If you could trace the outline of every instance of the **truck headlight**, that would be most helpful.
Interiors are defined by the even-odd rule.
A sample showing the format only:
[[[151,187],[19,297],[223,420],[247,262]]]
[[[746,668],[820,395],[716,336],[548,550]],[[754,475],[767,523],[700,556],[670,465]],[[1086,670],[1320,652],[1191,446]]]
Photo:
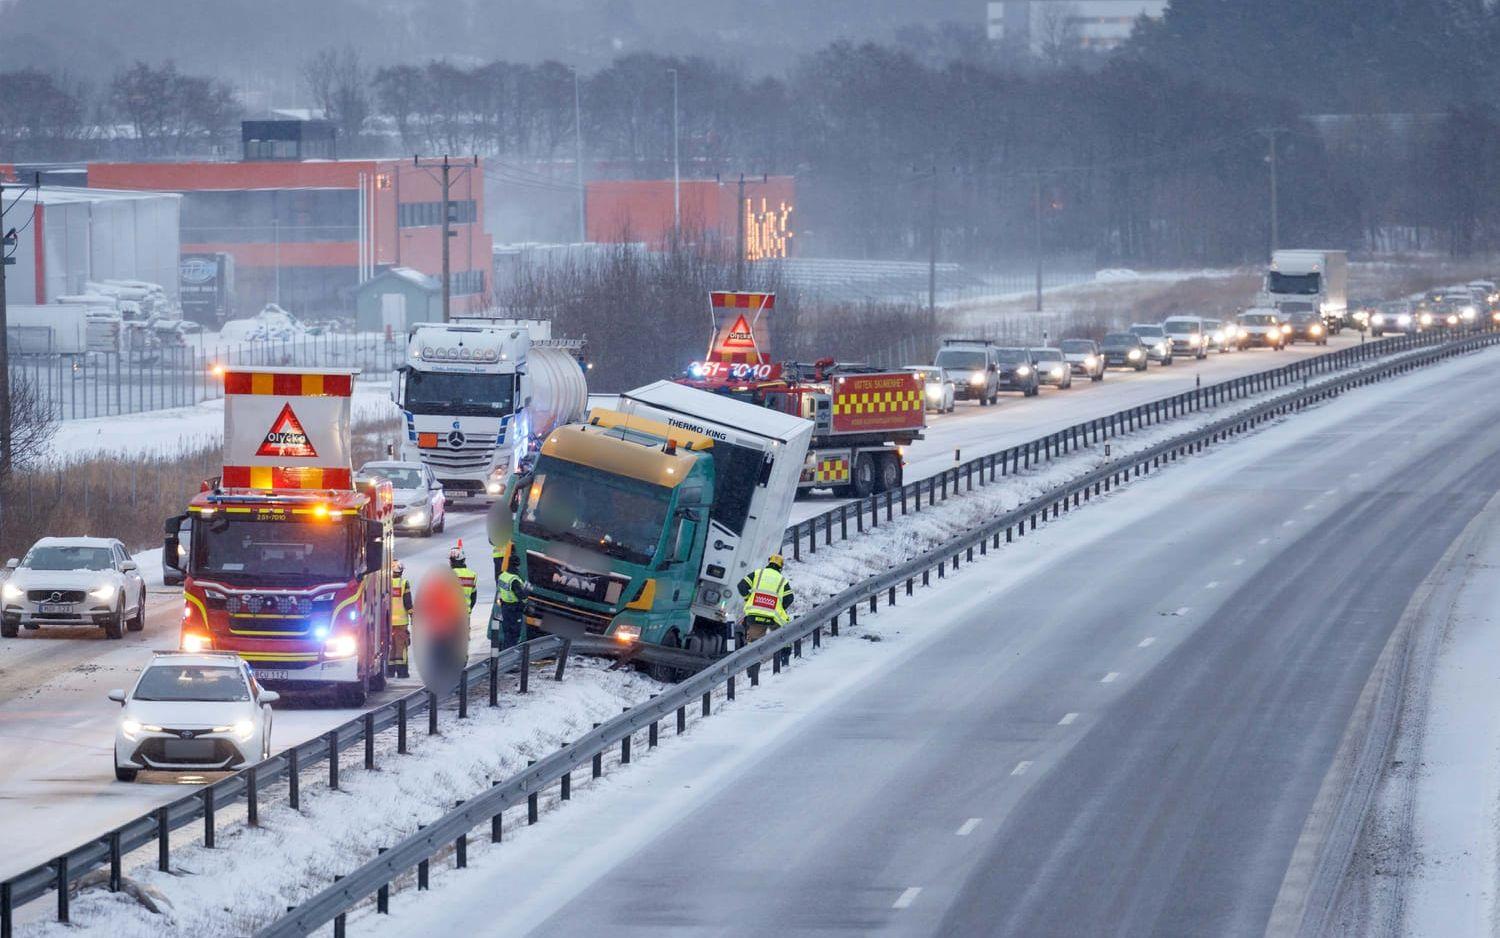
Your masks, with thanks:
[[[10,582],[6,582],[0,588],[0,598],[7,600],[20,600],[24,594],[24,590]]]
[[[1477,314],[1476,308],[1472,306],[1467,306],[1462,309],[1461,314],[1464,319],[1470,321],[1474,320]]]
[[[1202,341],[1198,335],[1190,335],[1188,339],[1188,345],[1191,347],[1198,347]]]
[[[1431,325],[1432,321],[1432,316],[1428,313],[1422,313],[1419,318],[1420,325]]]
[[[1323,331],[1323,327],[1319,325],[1313,325],[1309,327],[1309,335],[1320,335]]]
[[[358,643],[355,636],[348,634],[336,634],[327,639],[324,644],[323,656],[327,658],[345,658],[354,656],[358,651]]]
[[[641,627],[637,625],[625,624],[620,624],[615,627],[613,634],[616,640],[624,644],[629,644],[640,640],[641,633]]]
[[[501,493],[502,487],[498,481],[494,480],[491,480],[486,483],[486,493],[490,495],[498,495]]]
[[[204,634],[196,632],[184,632],[180,639],[180,650],[189,653],[195,653],[209,650],[213,647],[210,637]]]
[[[1380,325],[1384,323],[1385,319],[1384,315],[1378,313],[1370,318],[1370,322],[1376,325]]]
[[[106,601],[115,596],[117,590],[113,584],[105,583],[90,589],[88,592],[91,597],[98,600]]]
[[[1407,326],[1411,324],[1411,316],[1408,314],[1400,314],[1397,319],[1398,324],[1402,326]]]

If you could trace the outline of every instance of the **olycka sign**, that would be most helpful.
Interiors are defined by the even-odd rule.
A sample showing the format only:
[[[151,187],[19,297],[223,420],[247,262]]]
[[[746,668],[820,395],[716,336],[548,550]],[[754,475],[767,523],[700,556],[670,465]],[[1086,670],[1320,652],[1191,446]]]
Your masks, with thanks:
[[[310,438],[293,409],[291,403],[286,403],[266,435],[255,455],[265,457],[292,457],[300,459],[317,459],[317,451]]]
[[[706,363],[741,365],[758,365],[771,363],[767,318],[762,314],[774,308],[775,294],[742,292],[714,291],[711,295],[711,318],[714,334],[706,359]]]
[[[350,432],[352,373],[328,372],[297,372],[265,369],[253,371],[232,370],[225,377],[225,478],[245,476],[247,470],[269,468],[293,471],[273,473],[272,479],[300,478],[294,473],[304,470],[339,470],[306,476],[324,481],[348,478],[351,469]],[[254,472],[255,479],[266,479],[265,473]]]

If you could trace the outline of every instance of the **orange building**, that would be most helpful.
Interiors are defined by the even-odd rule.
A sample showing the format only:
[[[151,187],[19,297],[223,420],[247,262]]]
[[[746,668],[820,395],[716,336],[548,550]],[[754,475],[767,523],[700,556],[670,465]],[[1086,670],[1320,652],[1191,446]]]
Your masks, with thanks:
[[[670,179],[641,181],[609,180],[587,183],[585,217],[589,242],[643,242],[657,247],[667,241],[674,228],[674,182]],[[750,260],[788,256],[791,252],[795,201],[794,177],[789,176],[747,177],[744,184],[744,202],[739,208],[744,217],[745,255]],[[680,184],[680,212],[682,229],[692,238],[701,233],[708,241],[733,245],[741,234],[736,204],[740,182],[735,180],[682,180]]]
[[[249,314],[272,301],[309,319],[351,312],[357,285],[393,267],[411,268],[433,277],[441,277],[442,209],[441,169],[407,160],[319,160],[267,159],[240,162],[90,163],[86,174],[89,187],[182,192],[181,247],[182,255],[225,253],[234,257],[237,309]],[[455,314],[483,308],[487,305],[492,248],[490,235],[483,230],[483,173],[470,159],[450,169],[452,310]]]

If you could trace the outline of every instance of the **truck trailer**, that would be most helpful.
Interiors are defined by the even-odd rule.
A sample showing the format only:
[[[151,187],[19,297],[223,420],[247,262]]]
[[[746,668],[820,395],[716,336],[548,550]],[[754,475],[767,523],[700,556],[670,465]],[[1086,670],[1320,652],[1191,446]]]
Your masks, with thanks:
[[[553,428],[580,418],[588,400],[580,340],[552,339],[549,322],[522,320],[460,320],[453,323],[424,323],[413,326],[409,333],[407,362],[393,376],[392,398],[402,411],[403,429],[400,458],[429,465],[450,496],[499,495],[506,474],[518,468]]]
[[[621,395],[617,407],[592,409],[585,422],[562,426],[548,435],[532,470],[511,480],[505,498],[491,509],[491,542],[508,545],[509,558],[529,586],[528,627],[570,639],[575,651],[609,654],[657,665],[670,671],[695,669],[730,649],[742,608],[736,584],[779,550],[814,429],[812,421],[674,382],[660,381]]]
[[[1313,312],[1319,314],[1330,331],[1337,333],[1345,324],[1354,325],[1349,318],[1347,251],[1296,249],[1275,251],[1265,278],[1265,288],[1261,305],[1277,308],[1285,314],[1300,312]]]
[[[350,398],[355,370],[235,368],[225,372],[224,464],[220,476],[205,483],[184,514],[167,520],[163,557],[168,568],[179,557],[184,603],[178,647],[185,651],[232,651],[248,661],[261,683],[284,690],[329,689],[343,706],[362,706],[369,692],[384,689],[391,630],[391,559],[393,547],[393,492],[388,480],[353,477],[351,466]],[[190,518],[192,535],[187,550],[180,551],[179,535]]]

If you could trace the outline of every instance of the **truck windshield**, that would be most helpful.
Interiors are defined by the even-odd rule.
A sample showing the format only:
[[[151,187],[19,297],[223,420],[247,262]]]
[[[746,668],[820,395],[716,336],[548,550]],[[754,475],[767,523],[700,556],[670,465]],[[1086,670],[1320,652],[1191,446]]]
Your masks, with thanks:
[[[576,544],[638,565],[654,562],[666,523],[671,492],[669,488],[593,469],[545,455],[539,459],[530,485],[524,491],[518,530],[525,535]]]
[[[323,583],[348,580],[352,577],[353,540],[349,526],[335,521],[303,521],[267,520],[217,514],[196,524],[192,540],[193,576],[231,581],[295,581],[299,583]]]
[[[499,374],[411,371],[406,372],[404,409],[413,413],[482,416],[505,416],[513,412],[514,375],[509,373]]]
[[[1320,274],[1315,272],[1304,274],[1289,274],[1273,271],[1268,275],[1268,292],[1281,295],[1315,295],[1319,292],[1320,284]]]

